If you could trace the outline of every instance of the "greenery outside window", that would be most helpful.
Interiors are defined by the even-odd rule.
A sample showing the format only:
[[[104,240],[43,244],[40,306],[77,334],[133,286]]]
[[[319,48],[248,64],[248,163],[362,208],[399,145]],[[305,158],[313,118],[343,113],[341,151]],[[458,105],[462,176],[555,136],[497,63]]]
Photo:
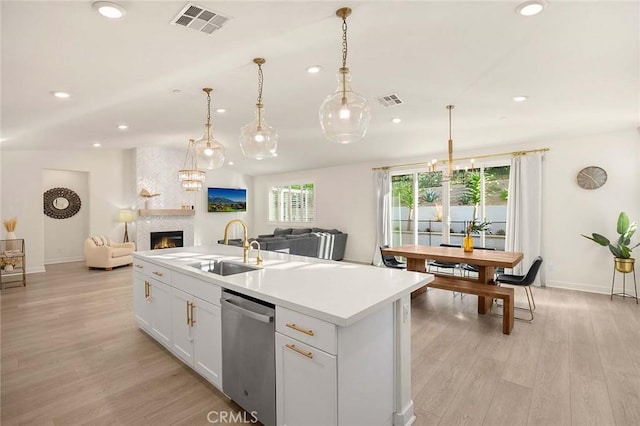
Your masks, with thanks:
[[[452,178],[447,185],[443,185],[442,172],[406,171],[391,175],[391,213],[392,245],[406,244],[437,245],[442,243],[461,244],[467,224],[474,219],[491,222],[491,226],[487,231],[474,236],[477,246],[494,248],[498,250],[504,250],[509,173],[510,165],[493,166],[454,171]],[[450,218],[448,230],[443,228],[446,218]],[[443,192],[450,188],[449,197]]]
[[[286,223],[310,223],[315,222],[315,187],[314,183],[305,183],[303,184],[295,184],[276,186],[271,186],[269,192],[269,222]]]

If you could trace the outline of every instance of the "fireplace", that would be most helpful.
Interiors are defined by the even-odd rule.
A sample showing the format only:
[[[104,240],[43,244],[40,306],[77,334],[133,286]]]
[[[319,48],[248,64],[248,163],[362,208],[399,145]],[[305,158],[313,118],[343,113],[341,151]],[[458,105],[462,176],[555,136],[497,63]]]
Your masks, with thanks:
[[[165,232],[150,232],[150,248],[153,250],[158,249],[162,249],[179,247],[183,247],[183,231],[169,231]]]

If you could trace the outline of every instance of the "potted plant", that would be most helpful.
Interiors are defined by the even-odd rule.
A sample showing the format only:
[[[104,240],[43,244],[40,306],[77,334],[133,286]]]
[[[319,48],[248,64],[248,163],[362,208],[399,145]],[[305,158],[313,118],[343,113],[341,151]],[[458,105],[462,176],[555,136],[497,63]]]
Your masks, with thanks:
[[[466,231],[466,235],[463,239],[463,251],[468,252],[473,252],[473,237],[470,235],[473,233],[478,233],[487,230],[491,224],[491,222],[484,221],[479,223],[475,217],[467,226]]]
[[[633,270],[635,259],[630,257],[632,250],[640,245],[639,243],[631,247],[631,239],[637,228],[637,222],[630,223],[629,217],[625,212],[621,212],[618,217],[617,222],[617,232],[619,236],[616,242],[612,242],[607,238],[600,234],[592,233],[592,236],[582,235],[582,236],[595,242],[600,245],[608,247],[614,257],[615,269],[623,273],[628,273]]]

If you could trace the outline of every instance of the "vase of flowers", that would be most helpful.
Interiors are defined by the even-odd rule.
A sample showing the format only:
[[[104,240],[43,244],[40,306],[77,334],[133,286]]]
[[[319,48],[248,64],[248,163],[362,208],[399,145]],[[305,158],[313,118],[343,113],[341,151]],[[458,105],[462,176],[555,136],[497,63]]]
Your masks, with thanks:
[[[463,239],[463,252],[473,252],[473,240],[472,233],[478,233],[487,230],[491,224],[491,222],[484,221],[479,223],[475,218],[467,225],[465,237]]]
[[[3,221],[4,226],[6,231],[7,231],[6,239],[8,240],[12,240],[16,239],[15,230],[17,223],[17,217],[12,217],[14,218],[7,219]]]

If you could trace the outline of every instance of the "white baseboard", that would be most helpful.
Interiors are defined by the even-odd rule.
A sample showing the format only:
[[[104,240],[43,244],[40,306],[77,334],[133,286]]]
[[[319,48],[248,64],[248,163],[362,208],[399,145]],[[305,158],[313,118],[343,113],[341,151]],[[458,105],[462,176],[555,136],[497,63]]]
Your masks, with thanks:
[[[63,258],[59,259],[47,260],[45,262],[45,266],[49,264],[54,264],[67,263],[83,261],[85,260],[83,256],[79,258]]]
[[[567,282],[561,281],[548,281],[546,282],[546,286],[552,288],[556,288],[574,290],[593,293],[604,294],[610,294],[611,290],[611,286],[594,286],[582,283]]]

